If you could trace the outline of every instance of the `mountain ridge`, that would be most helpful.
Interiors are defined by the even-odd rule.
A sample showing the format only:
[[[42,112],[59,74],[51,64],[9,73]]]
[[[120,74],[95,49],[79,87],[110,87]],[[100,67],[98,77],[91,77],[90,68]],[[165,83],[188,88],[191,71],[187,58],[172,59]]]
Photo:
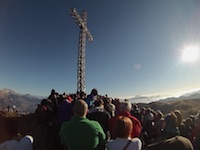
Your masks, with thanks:
[[[198,91],[188,92],[187,92],[177,97],[173,96],[165,96],[161,95],[145,96],[140,95],[142,96],[140,96],[138,95],[134,97],[128,99],[130,102],[135,103],[148,103],[162,101],[180,100],[193,99],[200,99],[200,90],[196,90]]]
[[[17,111],[19,111],[25,113],[33,113],[37,107],[37,106],[41,101],[41,100],[46,97],[32,95],[30,94],[22,94],[18,93],[11,89],[7,88],[4,88],[0,90],[0,107],[2,110],[7,108],[9,105],[10,109],[14,109]],[[186,93],[183,94],[178,97],[173,97],[161,98],[163,97],[162,95],[144,96],[140,95],[136,95],[135,97],[127,99],[132,103],[146,103],[146,104],[154,102],[164,102],[178,100],[176,101],[191,99],[200,99],[200,90],[199,90],[197,91]]]
[[[16,92],[12,90],[7,88],[4,88],[0,90],[0,105],[2,110],[10,108],[13,111],[17,111],[23,113],[30,113],[34,112],[36,108],[38,103],[40,103],[41,99],[36,96],[35,96],[28,94],[24,94],[16,93]]]

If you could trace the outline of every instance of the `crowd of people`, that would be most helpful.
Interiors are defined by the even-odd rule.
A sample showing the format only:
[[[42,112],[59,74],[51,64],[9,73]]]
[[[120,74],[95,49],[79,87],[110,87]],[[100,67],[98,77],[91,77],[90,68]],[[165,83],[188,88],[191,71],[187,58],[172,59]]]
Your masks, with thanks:
[[[42,139],[41,143],[44,147],[42,148],[45,150],[51,149],[52,143],[55,145],[57,150],[81,150],[79,149],[88,150],[165,150],[170,148],[173,150],[177,149],[186,150],[200,150],[200,112],[187,118],[182,118],[182,113],[178,110],[172,111],[167,114],[163,114],[162,111],[144,107],[140,108],[137,104],[132,103],[127,100],[112,99],[106,95],[104,96],[99,95],[97,89],[93,89],[89,95],[87,95],[83,92],[75,94],[58,94],[53,88],[48,98],[42,100],[35,112],[35,116],[38,124],[40,126]]]
[[[105,150],[105,149],[112,150],[144,150],[157,150],[161,149],[162,150],[169,146],[176,148],[183,146],[186,150],[192,149],[199,150],[200,146],[199,142],[200,138],[200,114],[198,113],[187,118],[183,119],[180,111],[178,109],[167,114],[163,114],[161,110],[154,110],[151,108],[139,108],[137,104],[133,104],[126,100],[112,99],[106,95],[104,96],[99,95],[97,89],[93,89],[89,95],[87,95],[83,92],[75,94],[59,94],[52,90],[50,96],[44,100],[46,102],[46,106],[51,107],[50,112],[51,116],[45,123],[41,123],[45,146],[47,150],[50,137],[54,142],[56,141],[58,146],[63,145],[59,148],[63,150],[67,149],[72,150],[85,149],[90,150],[94,149]],[[53,137],[51,133],[55,133]]]

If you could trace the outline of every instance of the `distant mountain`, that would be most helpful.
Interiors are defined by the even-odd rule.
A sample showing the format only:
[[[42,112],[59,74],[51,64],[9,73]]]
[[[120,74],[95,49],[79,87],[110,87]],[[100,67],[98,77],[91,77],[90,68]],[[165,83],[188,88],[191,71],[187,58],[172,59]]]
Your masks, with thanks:
[[[158,101],[149,103],[138,103],[138,105],[141,109],[143,107],[147,108],[147,107],[151,108],[156,111],[159,110],[166,114],[172,111],[176,110],[180,110],[183,118],[189,117],[191,115],[195,115],[199,112],[200,108],[200,98],[198,99],[193,99],[177,100],[178,99]]]
[[[156,101],[158,101],[164,97],[160,95],[148,96],[142,96],[138,95],[132,98],[129,98],[128,100],[133,103],[148,103]]]
[[[189,93],[187,93],[181,96],[180,98],[184,98],[182,99],[186,98],[195,99],[199,99],[200,97],[200,90],[197,91]]]
[[[164,99],[160,99],[160,101],[164,101],[179,100],[187,100],[194,99],[192,100],[196,99],[200,99],[200,90],[192,92],[189,92],[184,94],[178,97],[171,97]]]
[[[189,115],[197,113],[200,109],[200,90],[196,91],[190,92],[187,92],[183,94],[178,97],[172,97],[174,96],[168,97],[162,95],[148,96],[136,96],[132,98],[129,99],[130,102],[138,104],[138,105],[140,108],[145,107],[149,107],[154,109],[155,110],[161,110],[164,114],[177,109],[181,111],[183,116],[184,117],[188,117]]]
[[[168,96],[161,95],[147,96],[142,96],[138,95],[132,98],[127,99],[133,103],[149,103],[159,101],[164,101],[179,100],[195,99],[200,99],[200,90],[192,92],[187,92],[178,97]]]
[[[7,106],[9,106],[12,111],[13,107],[15,110],[20,111],[24,113],[30,113],[34,112],[36,108],[38,103],[40,103],[41,99],[36,96],[33,96],[29,94],[21,94],[17,93],[14,91],[13,90],[4,88],[5,89],[0,90],[0,108],[3,109],[7,109]]]

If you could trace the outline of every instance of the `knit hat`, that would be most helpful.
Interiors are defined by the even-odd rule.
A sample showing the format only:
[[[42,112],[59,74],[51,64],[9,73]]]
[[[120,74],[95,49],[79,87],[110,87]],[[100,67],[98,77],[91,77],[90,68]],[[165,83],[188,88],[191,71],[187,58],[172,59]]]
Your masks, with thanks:
[[[182,136],[175,136],[175,137],[168,139],[162,144],[161,149],[162,150],[194,150],[193,146],[189,139]]]

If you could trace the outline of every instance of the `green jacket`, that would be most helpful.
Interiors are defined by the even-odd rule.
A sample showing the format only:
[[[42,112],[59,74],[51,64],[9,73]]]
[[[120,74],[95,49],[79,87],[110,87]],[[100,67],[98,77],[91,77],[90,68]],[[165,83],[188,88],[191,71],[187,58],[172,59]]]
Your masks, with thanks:
[[[68,148],[70,150],[92,150],[101,149],[105,144],[106,137],[104,132],[101,126],[98,122],[90,120],[89,119],[76,116],[75,116],[69,121],[62,124],[60,131],[60,135],[63,141]]]

